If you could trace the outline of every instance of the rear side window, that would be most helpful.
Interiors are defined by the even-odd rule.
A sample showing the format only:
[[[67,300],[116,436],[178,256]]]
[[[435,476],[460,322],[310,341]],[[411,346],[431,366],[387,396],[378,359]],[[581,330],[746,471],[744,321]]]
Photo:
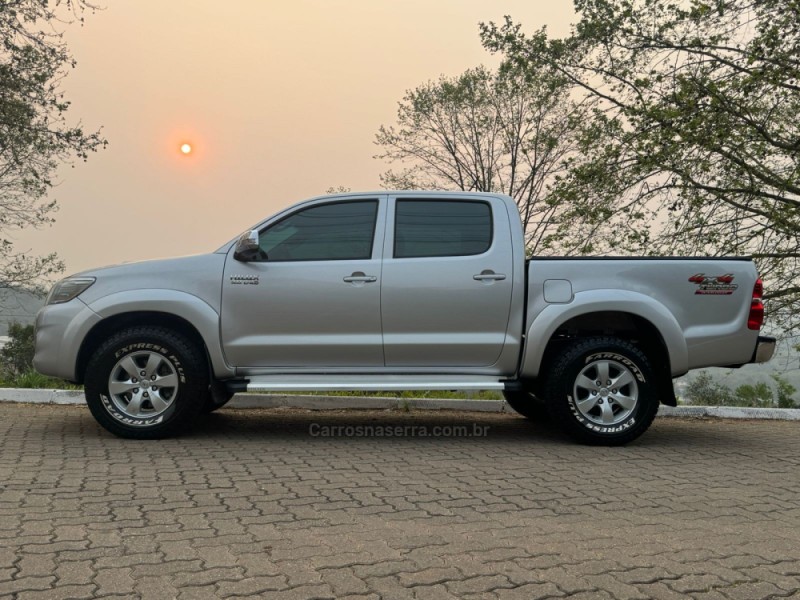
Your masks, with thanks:
[[[396,205],[394,258],[478,255],[486,252],[492,244],[492,222],[491,209],[488,203],[479,201],[453,201],[397,200]]]
[[[367,259],[371,257],[378,203],[371,201],[343,202],[314,206],[297,212],[268,227],[260,233],[259,240],[260,249],[268,261],[307,261]]]

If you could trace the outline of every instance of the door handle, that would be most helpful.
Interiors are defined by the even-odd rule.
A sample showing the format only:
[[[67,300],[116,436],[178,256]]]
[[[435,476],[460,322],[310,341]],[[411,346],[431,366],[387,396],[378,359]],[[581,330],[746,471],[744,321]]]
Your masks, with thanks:
[[[362,272],[358,271],[353,273],[349,276],[345,276],[343,279],[344,282],[349,283],[369,283],[377,281],[377,276],[372,276],[366,275]]]
[[[483,270],[480,274],[473,275],[473,280],[481,281],[506,280],[506,274],[496,273],[488,268],[487,270]]]

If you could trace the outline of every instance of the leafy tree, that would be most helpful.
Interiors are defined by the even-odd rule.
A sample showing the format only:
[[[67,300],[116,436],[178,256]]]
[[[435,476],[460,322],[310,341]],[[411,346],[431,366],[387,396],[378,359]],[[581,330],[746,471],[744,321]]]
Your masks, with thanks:
[[[332,186],[326,189],[325,193],[330,195],[333,194],[338,194],[347,193],[352,190],[348,187],[339,185],[340,186]]]
[[[33,288],[47,276],[63,270],[63,265],[54,254],[36,257],[28,256],[16,249],[10,236],[15,230],[49,224],[57,207],[55,201],[47,198],[58,164],[76,158],[85,160],[89,153],[106,143],[97,132],[85,132],[81,126],[68,123],[65,116],[70,104],[65,98],[60,86],[69,68],[76,66],[63,40],[61,27],[71,21],[82,20],[83,13],[94,8],[84,0],[0,0],[0,148],[0,290],[12,288]]]
[[[454,77],[443,77],[408,91],[399,105],[396,125],[380,127],[375,141],[382,151],[376,157],[402,166],[400,171],[389,170],[381,176],[384,187],[399,189],[447,189],[502,192],[511,196],[516,200],[525,227],[528,250],[533,253],[555,245],[556,239],[553,235],[562,207],[549,200],[550,188],[563,169],[563,161],[574,149],[575,140],[572,134],[581,112],[581,107],[570,100],[568,84],[545,69],[520,75],[502,70],[495,72],[480,66]]]
[[[567,226],[581,222],[602,232],[599,238],[634,252],[689,254],[753,254],[768,284],[769,311],[791,321],[800,300],[800,115],[800,0],[575,0],[579,20],[567,39],[550,39],[544,29],[527,36],[509,17],[502,25],[482,25],[483,42],[489,49],[502,52],[507,62],[524,73],[551,67],[595,103],[593,117],[584,122],[580,158],[573,161],[556,194],[573,209]],[[584,244],[590,247],[598,238],[587,238]]]

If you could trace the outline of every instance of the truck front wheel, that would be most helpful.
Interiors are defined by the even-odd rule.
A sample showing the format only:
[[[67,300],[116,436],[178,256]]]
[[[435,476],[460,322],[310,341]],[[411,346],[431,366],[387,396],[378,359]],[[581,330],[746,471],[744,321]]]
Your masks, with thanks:
[[[550,364],[551,368],[545,376],[544,394],[550,416],[567,434],[583,443],[612,446],[625,444],[639,437],[649,428],[658,410],[658,399],[654,372],[645,354],[636,346],[628,341],[612,337],[596,337],[578,340],[567,345]]]
[[[163,327],[153,326],[130,327],[114,334],[97,348],[88,363],[85,379],[85,396],[90,410],[95,418],[105,429],[120,437],[138,439],[156,439],[171,436],[186,428],[203,409],[209,386],[208,368],[202,352],[183,335]]]

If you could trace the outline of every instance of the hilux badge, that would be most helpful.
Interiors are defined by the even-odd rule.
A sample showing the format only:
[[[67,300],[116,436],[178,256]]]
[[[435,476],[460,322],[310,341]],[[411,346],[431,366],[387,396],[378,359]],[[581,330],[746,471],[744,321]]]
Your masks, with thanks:
[[[230,277],[230,283],[233,285],[259,285],[259,276],[240,276],[234,275]]]
[[[730,295],[738,288],[738,284],[732,283],[734,279],[733,275],[729,273],[717,276],[707,276],[703,273],[699,273],[690,277],[688,281],[698,285],[694,295]]]

